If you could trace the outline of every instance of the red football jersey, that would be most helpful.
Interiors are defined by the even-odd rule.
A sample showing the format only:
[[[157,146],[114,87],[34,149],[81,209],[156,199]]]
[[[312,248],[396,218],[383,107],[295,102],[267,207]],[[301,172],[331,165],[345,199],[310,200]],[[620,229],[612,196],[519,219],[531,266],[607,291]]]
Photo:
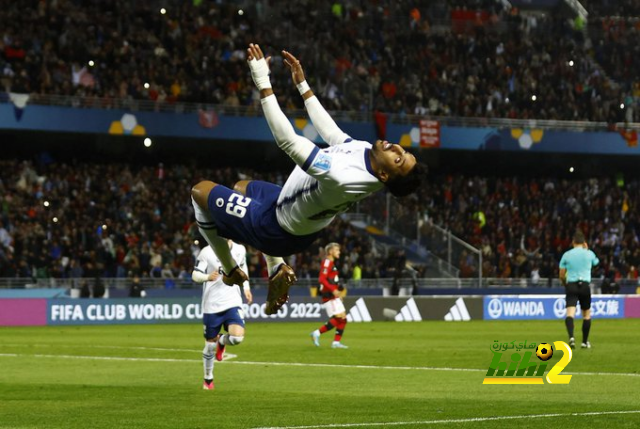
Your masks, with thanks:
[[[332,291],[340,290],[338,270],[335,265],[334,262],[329,259],[325,259],[322,264],[319,277],[319,284],[320,282],[319,290],[323,303],[335,298]]]

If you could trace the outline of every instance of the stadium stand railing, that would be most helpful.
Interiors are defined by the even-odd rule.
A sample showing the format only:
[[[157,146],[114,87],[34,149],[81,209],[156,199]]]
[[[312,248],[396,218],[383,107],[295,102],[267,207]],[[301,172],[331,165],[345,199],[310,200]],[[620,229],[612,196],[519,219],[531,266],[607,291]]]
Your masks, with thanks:
[[[377,247],[380,254],[389,255],[391,250],[400,248],[404,249],[409,263],[417,265],[427,265],[427,269],[421,276],[435,278],[458,278],[460,271],[450,260],[443,259],[442,255],[434,253],[431,248],[432,243],[421,241],[423,234],[419,231],[421,224],[417,213],[408,220],[398,214],[397,218],[390,208],[398,206],[389,204],[389,194],[387,194],[387,210],[388,216],[384,216],[384,222],[376,221],[376,217],[371,214],[357,213],[346,213],[342,215],[342,219],[348,221],[353,225],[362,230],[368,230],[371,225],[385,234],[376,234],[370,233],[371,245]],[[403,227],[401,231],[395,230],[391,225]],[[406,227],[413,230],[413,234],[409,233]],[[394,223],[390,222],[393,217]],[[456,240],[464,243],[461,239]]]
[[[448,230],[440,227],[429,221],[421,229],[420,242],[428,248],[432,254],[436,255],[441,260],[446,263],[449,268],[454,270],[457,278],[462,270],[461,263],[463,258],[469,257],[475,262],[466,264],[476,272],[475,276],[478,285],[483,285],[482,273],[482,269],[478,269],[483,266],[482,253],[481,251],[453,234]]]
[[[123,109],[133,111],[156,112],[191,113],[202,111],[214,111],[218,114],[233,116],[242,116],[246,117],[263,116],[262,111],[251,106],[229,106],[220,104],[216,105],[203,103],[175,102],[129,99],[34,94],[30,96],[28,103],[37,105],[100,109]],[[613,124],[605,122],[552,120],[495,118],[467,117],[454,117],[427,115],[398,114],[388,113],[388,121],[398,124],[416,124],[425,119],[438,121],[440,125],[464,127],[485,127],[502,129],[521,128],[534,128],[583,132],[588,131],[608,131],[614,129],[640,130],[640,123],[617,122]],[[352,111],[329,111],[333,118],[340,122],[372,122],[372,112]],[[306,117],[306,111],[295,109],[284,109],[288,117]],[[7,93],[0,93],[0,103],[10,103]]]
[[[79,289],[82,284],[86,283],[92,288],[96,280],[95,278],[51,278],[41,279],[19,278],[0,278],[0,289],[38,289],[56,288]],[[399,283],[400,288],[410,288],[414,285],[421,289],[480,289],[480,283],[478,278],[402,278]],[[483,278],[482,283],[482,289],[495,289],[520,288],[525,289],[534,288],[542,290],[549,288],[562,287],[558,279],[541,278],[536,281],[529,278]],[[199,290],[202,286],[188,279],[141,278],[140,283],[144,289],[190,289]],[[351,280],[346,281],[346,289],[391,289],[394,279],[390,278]],[[103,277],[99,279],[105,288],[128,289],[132,282],[132,278],[107,278]],[[268,279],[264,278],[251,279],[251,289],[267,290],[268,285]],[[308,288],[317,286],[317,279],[299,279],[296,283],[296,288]],[[618,286],[638,286],[638,281],[634,279],[623,279],[618,282]],[[592,285],[599,288],[602,280],[594,278]]]

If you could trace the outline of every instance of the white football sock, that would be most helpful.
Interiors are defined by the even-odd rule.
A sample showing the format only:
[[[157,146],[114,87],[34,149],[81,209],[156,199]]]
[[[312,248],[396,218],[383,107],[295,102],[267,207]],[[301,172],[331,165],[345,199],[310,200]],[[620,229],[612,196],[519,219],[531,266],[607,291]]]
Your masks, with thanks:
[[[214,358],[215,348],[216,344],[212,342],[206,342],[203,351],[203,355],[204,377],[205,379],[210,380],[214,378],[213,374],[214,362]]]
[[[225,341],[228,345],[234,346],[238,345],[243,342],[244,336],[240,336],[228,335]]]
[[[268,270],[269,276],[270,277],[274,275],[277,271],[277,270],[280,265],[285,263],[284,259],[281,257],[276,257],[268,255],[263,253],[263,254],[265,258]]]

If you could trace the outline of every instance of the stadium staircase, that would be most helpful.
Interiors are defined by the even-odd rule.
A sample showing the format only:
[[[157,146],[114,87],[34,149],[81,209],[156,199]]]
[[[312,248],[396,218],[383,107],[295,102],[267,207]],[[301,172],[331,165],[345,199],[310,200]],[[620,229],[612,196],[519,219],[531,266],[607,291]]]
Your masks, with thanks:
[[[399,249],[403,249],[408,263],[415,266],[426,266],[425,277],[436,278],[459,278],[459,269],[450,264],[445,260],[439,257],[415,240],[412,240],[391,229],[385,231],[376,226],[372,221],[370,215],[355,213],[349,213],[342,215],[343,220],[347,221],[353,226],[364,232],[370,239],[373,247],[381,254],[388,255],[393,251]]]

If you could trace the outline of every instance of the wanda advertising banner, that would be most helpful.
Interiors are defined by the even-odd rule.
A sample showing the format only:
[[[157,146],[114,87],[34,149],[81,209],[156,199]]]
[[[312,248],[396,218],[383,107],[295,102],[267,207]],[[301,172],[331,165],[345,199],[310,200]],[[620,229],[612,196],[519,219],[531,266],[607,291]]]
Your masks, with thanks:
[[[484,320],[515,320],[564,319],[566,315],[566,303],[564,295],[492,295],[484,297]],[[628,298],[624,295],[592,295],[591,312],[593,318],[625,318],[625,304],[631,300],[637,300],[633,298]],[[577,319],[581,317],[581,311],[578,303],[576,314]]]

